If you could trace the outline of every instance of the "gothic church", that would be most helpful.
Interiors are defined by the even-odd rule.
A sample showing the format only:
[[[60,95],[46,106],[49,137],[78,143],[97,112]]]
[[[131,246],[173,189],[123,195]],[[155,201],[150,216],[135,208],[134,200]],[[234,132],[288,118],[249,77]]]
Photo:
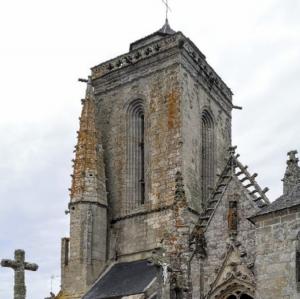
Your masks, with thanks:
[[[296,151],[290,152],[283,181],[283,195],[271,204],[266,194],[268,188],[262,189],[256,181],[256,174],[251,174],[241,162],[231,142],[232,103],[232,92],[208,63],[204,54],[183,33],[173,31],[167,21],[161,29],[131,44],[129,52],[92,68],[82,109],[74,162],[69,206],[70,220],[70,237],[61,239],[61,290],[56,298],[81,299],[187,299],[295,299],[300,297],[300,170]]]

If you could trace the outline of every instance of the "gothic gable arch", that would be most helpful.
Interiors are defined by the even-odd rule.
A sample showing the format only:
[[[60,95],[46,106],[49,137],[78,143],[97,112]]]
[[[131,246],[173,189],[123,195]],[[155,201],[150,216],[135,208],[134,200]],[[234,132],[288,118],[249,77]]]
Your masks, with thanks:
[[[133,104],[140,101],[145,108],[147,102],[146,100],[146,96],[142,93],[135,93],[134,95],[126,98],[124,100],[122,109],[126,112],[130,109],[130,106],[135,105]]]
[[[207,105],[203,106],[200,110],[201,119],[203,115],[204,116],[208,115],[208,116],[213,124],[215,125],[216,123],[217,122],[213,112],[210,106]]]
[[[232,277],[226,282],[215,289],[212,293],[207,296],[207,299],[254,299],[255,293],[255,286],[252,284],[248,282],[238,278]]]
[[[250,298],[254,299],[255,289],[255,280],[252,272],[243,263],[240,258],[240,250],[233,245],[229,246],[226,256],[220,269],[214,281],[211,285],[211,289],[208,294],[207,299],[250,299],[245,296],[250,296]]]

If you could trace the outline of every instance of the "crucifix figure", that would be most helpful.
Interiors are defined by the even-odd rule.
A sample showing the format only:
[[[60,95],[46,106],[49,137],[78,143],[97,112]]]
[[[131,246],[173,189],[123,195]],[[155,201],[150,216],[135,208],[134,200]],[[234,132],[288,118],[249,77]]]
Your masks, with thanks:
[[[14,276],[14,299],[25,299],[26,295],[25,276],[25,270],[35,271],[39,268],[37,264],[25,262],[25,251],[20,249],[17,250],[15,250],[15,258],[14,260],[10,260],[6,259],[1,260],[1,266],[4,267],[8,267],[13,269],[15,273]]]
[[[163,0],[161,1],[165,4],[166,8],[166,20],[168,20],[168,14],[170,10],[171,12],[171,9],[169,5],[168,4],[168,0]]]

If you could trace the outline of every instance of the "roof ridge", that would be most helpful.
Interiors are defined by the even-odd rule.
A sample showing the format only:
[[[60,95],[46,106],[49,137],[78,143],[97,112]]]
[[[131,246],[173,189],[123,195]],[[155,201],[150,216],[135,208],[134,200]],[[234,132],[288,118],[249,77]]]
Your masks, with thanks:
[[[228,171],[232,169],[233,165],[232,164],[233,161],[232,156],[230,156],[222,172],[219,176],[218,182],[217,182],[216,186],[210,195],[205,210],[200,215],[198,220],[198,224],[205,232],[212,218],[219,203],[223,197],[224,194],[227,189],[227,187],[232,178],[233,174],[232,170],[230,175],[228,175]]]
[[[257,213],[251,218],[256,218],[254,217],[274,212],[275,212],[296,206],[300,204],[300,183],[298,183],[289,194],[283,194],[264,208]]]
[[[199,216],[196,226],[200,226],[203,230],[205,232],[215,213],[216,209],[221,201],[226,190],[234,175],[238,179],[251,197],[256,205],[260,208],[262,208],[270,204],[270,202],[265,193],[270,189],[268,188],[262,189],[256,181],[257,174],[255,172],[252,176],[247,169],[249,166],[245,166],[238,160],[239,154],[235,154],[236,147],[229,147],[229,153],[230,155],[221,174],[219,176],[218,182],[208,198],[207,205],[203,212]],[[247,185],[242,184],[246,181]],[[238,177],[244,175],[241,179]],[[253,190],[249,189],[249,188],[253,187]],[[257,193],[260,196],[256,196]],[[229,170],[231,172],[228,174]],[[238,172],[236,171],[238,168]]]
[[[269,190],[267,187],[263,189],[258,184],[255,179],[257,175],[259,174],[255,173],[251,175],[248,170],[248,166],[244,166],[238,159],[239,155],[232,157],[235,161],[236,166],[235,169],[239,168],[239,172],[235,172],[235,175],[245,188],[246,188],[249,194],[253,199],[254,202],[257,203],[259,208],[261,208],[265,206],[270,204],[270,202],[266,194]],[[249,189],[249,188],[253,187],[254,189],[253,190]],[[247,185],[245,185],[242,183],[247,183]],[[256,196],[257,192],[259,196]],[[243,175],[242,179],[240,176]]]

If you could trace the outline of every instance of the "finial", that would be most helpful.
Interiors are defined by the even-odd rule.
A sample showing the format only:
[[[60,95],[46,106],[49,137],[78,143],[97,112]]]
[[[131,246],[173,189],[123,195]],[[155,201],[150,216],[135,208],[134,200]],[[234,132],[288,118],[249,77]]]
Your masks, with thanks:
[[[228,149],[228,150],[230,157],[233,157],[235,154],[237,147],[238,146],[230,146]]]
[[[300,160],[295,156],[298,154],[297,150],[293,150],[287,153],[287,154],[289,157],[289,161],[294,162],[298,163],[297,162]]]
[[[289,157],[287,161],[287,166],[283,180],[283,188],[284,194],[290,194],[294,188],[294,187],[300,183],[300,168],[298,164],[299,160],[297,156],[297,150],[293,150],[287,153]]]
[[[168,14],[170,10],[171,12],[171,9],[169,5],[168,4],[168,0],[163,0],[161,1],[165,4],[166,8],[166,23],[168,23]]]

